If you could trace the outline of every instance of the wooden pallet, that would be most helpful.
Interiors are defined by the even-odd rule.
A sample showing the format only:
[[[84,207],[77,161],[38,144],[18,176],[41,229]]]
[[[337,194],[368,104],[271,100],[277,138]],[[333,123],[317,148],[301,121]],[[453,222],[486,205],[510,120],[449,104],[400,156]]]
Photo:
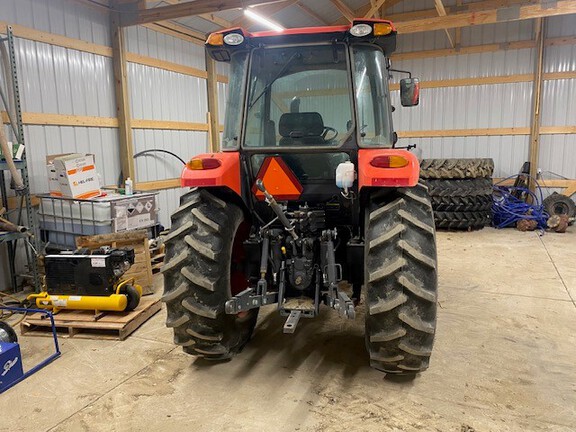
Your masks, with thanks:
[[[115,248],[122,248],[129,247],[134,249],[135,255],[135,262],[128,271],[124,274],[123,279],[130,277],[134,277],[137,283],[142,285],[143,295],[153,294],[153,277],[147,230],[138,230],[125,232],[88,236],[81,236],[76,238],[76,243],[78,248],[88,248],[92,251],[104,246],[109,246]]]
[[[95,316],[94,311],[85,311],[63,310],[54,315],[55,324],[59,332],[64,331],[68,333],[63,337],[90,339],[101,339],[124,340],[140,326],[161,309],[160,299],[142,298],[138,307],[133,311],[128,313],[112,312],[106,312]],[[51,321],[38,313],[27,316],[20,325],[22,335],[41,336],[51,336]]]

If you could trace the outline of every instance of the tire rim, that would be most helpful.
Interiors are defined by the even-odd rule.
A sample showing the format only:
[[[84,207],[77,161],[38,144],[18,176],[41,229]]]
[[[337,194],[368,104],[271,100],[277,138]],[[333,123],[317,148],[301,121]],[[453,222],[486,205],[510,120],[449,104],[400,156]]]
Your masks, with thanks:
[[[569,213],[569,209],[567,204],[562,202],[558,202],[554,204],[553,210],[555,215],[566,215]]]

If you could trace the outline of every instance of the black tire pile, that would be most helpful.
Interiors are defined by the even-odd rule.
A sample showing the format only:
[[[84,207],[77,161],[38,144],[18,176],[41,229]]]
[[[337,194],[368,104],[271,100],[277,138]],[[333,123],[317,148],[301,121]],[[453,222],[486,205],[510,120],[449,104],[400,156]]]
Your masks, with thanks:
[[[477,230],[491,224],[492,215],[492,176],[494,168],[494,163],[492,159],[426,159],[421,162],[420,175],[424,184],[428,186],[434,212],[435,224],[438,229],[459,230]]]

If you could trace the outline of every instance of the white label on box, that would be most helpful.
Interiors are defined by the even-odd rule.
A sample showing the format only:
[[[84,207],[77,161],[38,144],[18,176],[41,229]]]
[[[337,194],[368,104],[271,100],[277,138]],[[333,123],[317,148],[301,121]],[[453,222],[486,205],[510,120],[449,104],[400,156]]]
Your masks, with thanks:
[[[100,267],[98,268],[106,267],[105,258],[91,258],[91,266],[94,267]]]
[[[71,301],[81,301],[82,297],[80,296],[70,296],[67,298]]]
[[[149,212],[144,214],[142,214],[132,217],[128,218],[128,229],[133,229],[144,228],[149,226],[151,221]]]

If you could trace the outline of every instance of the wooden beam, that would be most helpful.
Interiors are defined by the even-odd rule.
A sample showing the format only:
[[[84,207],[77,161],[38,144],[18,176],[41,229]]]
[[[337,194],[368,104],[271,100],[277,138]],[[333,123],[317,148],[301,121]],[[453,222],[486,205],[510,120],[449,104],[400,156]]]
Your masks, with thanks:
[[[375,11],[373,15],[374,18],[379,19],[380,19],[381,15],[380,13],[382,9],[383,11],[383,6],[379,6],[381,7]],[[370,3],[371,7],[375,7],[373,6],[375,5],[377,0],[370,0]]]
[[[535,181],[538,169],[540,144],[541,102],[541,94],[543,82],[543,68],[545,48],[545,30],[546,18],[538,18],[536,24],[538,28],[537,51],[533,84],[532,91],[533,102],[532,107],[532,114],[530,132],[529,155],[531,182],[530,180],[530,189],[534,192],[535,186]]]
[[[41,113],[23,112],[23,124],[28,125],[55,126],[84,127],[109,128],[119,128],[118,118],[76,115],[60,114]],[[180,130],[191,131],[208,131],[208,125],[204,123],[186,122],[161,120],[131,119],[132,129]],[[7,113],[3,110],[0,114],[4,124],[9,124]],[[222,130],[222,126],[219,126],[219,130]]]
[[[181,188],[181,180],[178,178],[171,179],[166,179],[158,180],[143,182],[139,182],[135,184],[135,190],[142,191],[150,191],[170,189],[177,188]]]
[[[219,17],[212,13],[207,14],[202,14],[198,16],[203,19],[224,28],[228,28],[233,27],[231,22]],[[170,4],[176,4],[180,3],[180,0],[161,0],[165,3]],[[157,0],[152,1],[150,0],[144,0],[148,3],[157,3]]]
[[[183,17],[214,13],[220,11],[232,9],[242,9],[251,6],[263,4],[275,3],[280,0],[194,0],[196,1],[187,2],[164,6],[128,13],[123,13],[121,26],[129,26],[150,23]]]
[[[454,43],[451,48],[455,48],[457,50],[459,50],[461,46],[461,28],[459,27],[455,29],[454,42]],[[462,0],[456,0],[456,5],[459,9],[462,5]]]
[[[576,13],[576,1],[570,0],[558,0],[552,3],[543,0],[537,4],[523,5],[519,5],[504,9],[470,12],[457,13],[442,17],[426,18],[403,22],[397,22],[396,26],[399,34],[413,33],[486,24],[500,23],[553,16],[572,14]]]
[[[381,7],[383,6],[386,1],[387,0],[371,0],[371,8],[362,16],[365,18],[371,18],[375,16],[380,8]]]
[[[354,17],[362,17],[366,15],[372,6],[372,3],[368,3],[353,11]],[[387,0],[382,8],[385,11],[404,0]],[[332,23],[331,25],[345,24],[349,22],[344,16],[344,18],[340,18]],[[385,15],[381,13],[381,18],[391,19]]]
[[[120,152],[120,163],[124,180],[129,177],[135,181],[134,152],[132,138],[131,114],[130,109],[127,64],[126,57],[124,29],[120,26],[121,12],[111,12],[110,17],[112,48],[112,56],[115,94],[117,112]],[[116,4],[112,2],[112,7]]]
[[[299,1],[294,4],[298,7],[298,8],[314,19],[319,23],[322,25],[329,25],[329,23],[323,18],[307,6],[301,3],[301,1]]]
[[[535,48],[537,43],[533,40],[520,40],[522,41],[509,42],[497,44],[476,45],[464,47],[457,49],[447,49],[420,51],[392,54],[391,59],[397,61],[426,58],[449,56],[464,54],[474,54],[488,52],[492,52],[508,50]],[[551,46],[572,45],[576,44],[576,36],[551,38],[545,40],[546,46]]]
[[[439,16],[446,16],[447,14],[443,4],[442,0],[435,0],[435,6]],[[445,28],[445,32],[447,36],[450,46],[454,49],[455,45],[449,30]]]
[[[455,137],[480,136],[513,136],[530,135],[530,127],[505,127],[503,128],[490,128],[468,129],[433,130],[424,130],[402,131],[397,132],[400,138],[432,138]],[[541,135],[576,134],[576,126],[551,126],[547,127],[541,127],[540,131]]]
[[[210,148],[213,153],[219,150],[220,135],[218,130],[219,120],[218,95],[218,86],[216,76],[217,76],[216,67],[216,63],[206,51],[205,56],[205,60],[207,72],[207,78],[206,82],[207,90],[207,100],[209,116],[208,120],[210,136],[209,135]]]
[[[132,119],[133,129],[143,129],[166,130],[200,131],[208,131],[208,125],[204,123],[184,122],[176,121],[154,120]]]
[[[271,17],[280,11],[298,3],[299,0],[286,0],[272,4],[264,5],[255,7],[254,10],[259,14],[266,17]],[[253,21],[243,15],[237,19],[233,21],[233,25],[239,27],[248,29],[255,24]]]
[[[447,6],[445,8],[448,16],[449,15],[467,12],[488,11],[502,9],[512,8],[516,6],[529,5],[536,5],[543,0],[482,0],[461,5]],[[393,14],[386,17],[394,22],[402,22],[425,18],[433,18],[439,16],[436,7],[435,8]]]
[[[206,39],[206,35],[202,33],[197,32],[185,26],[173,23],[169,21],[163,21],[156,23],[146,24],[142,25],[155,31],[163,33],[195,44],[204,46]]]
[[[350,9],[342,0],[331,0],[332,3],[349,22],[352,22],[355,17],[356,19],[356,15],[355,12]]]

